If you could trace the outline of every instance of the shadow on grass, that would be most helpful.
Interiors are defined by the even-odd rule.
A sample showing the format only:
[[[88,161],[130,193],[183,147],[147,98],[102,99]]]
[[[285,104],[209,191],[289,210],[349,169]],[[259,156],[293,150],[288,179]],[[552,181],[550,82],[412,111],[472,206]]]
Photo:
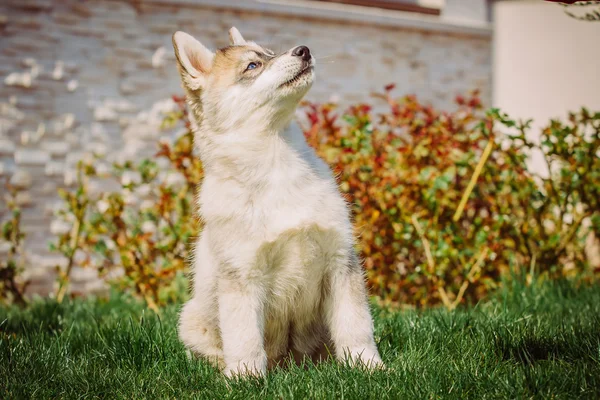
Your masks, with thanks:
[[[562,361],[571,363],[578,361],[595,361],[592,349],[586,347],[585,343],[598,343],[600,340],[600,333],[596,332],[588,331],[577,333],[577,342],[574,342],[571,335],[568,340],[560,337],[525,337],[515,341],[507,336],[496,336],[495,345],[497,353],[502,360],[507,361],[512,360],[525,365],[531,365],[540,361]]]

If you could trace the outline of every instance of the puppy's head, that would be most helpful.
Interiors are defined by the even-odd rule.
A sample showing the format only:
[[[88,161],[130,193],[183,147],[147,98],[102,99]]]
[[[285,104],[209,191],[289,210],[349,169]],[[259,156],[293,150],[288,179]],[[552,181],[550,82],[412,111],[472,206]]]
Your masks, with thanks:
[[[236,28],[229,30],[230,46],[212,52],[191,36],[183,32],[177,32],[172,36],[179,70],[190,104],[214,131],[245,128],[249,124],[265,124],[265,127],[290,120],[298,103],[310,88],[314,79],[314,59],[306,46],[298,46],[278,55],[254,43],[245,40]]]

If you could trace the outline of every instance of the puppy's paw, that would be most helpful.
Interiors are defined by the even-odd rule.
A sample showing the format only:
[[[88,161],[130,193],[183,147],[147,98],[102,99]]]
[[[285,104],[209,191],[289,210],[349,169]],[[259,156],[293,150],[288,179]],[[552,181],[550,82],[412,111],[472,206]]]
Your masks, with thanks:
[[[247,377],[255,377],[260,378],[266,376],[266,360],[250,360],[246,361],[241,361],[237,363],[227,364],[223,371],[224,375],[228,378],[237,379],[241,379]]]
[[[365,349],[356,349],[351,351],[347,354],[347,358],[353,366],[362,367],[369,370],[386,370],[387,368],[381,359],[377,350]]]
[[[389,369],[383,362],[380,358],[374,359],[376,358],[364,361],[361,358],[358,363],[365,368],[370,371],[388,371]]]

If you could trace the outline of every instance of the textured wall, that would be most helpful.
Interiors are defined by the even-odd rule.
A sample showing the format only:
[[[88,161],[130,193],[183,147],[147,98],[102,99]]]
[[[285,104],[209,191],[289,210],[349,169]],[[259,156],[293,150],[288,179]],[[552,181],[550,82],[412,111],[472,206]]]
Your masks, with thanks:
[[[455,95],[476,88],[481,89],[484,101],[489,104],[491,82],[490,37],[352,24],[322,19],[307,19],[292,15],[228,11],[205,7],[176,7],[171,3],[96,1],[2,0],[0,7],[0,173],[25,189],[18,200],[24,207],[23,219],[31,268],[27,272],[33,280],[31,290],[44,291],[51,286],[53,266],[61,260],[46,251],[52,230],[57,232],[67,227],[52,221],[52,212],[58,201],[56,189],[74,184],[73,165],[89,152],[107,153],[110,158],[139,156],[151,151],[160,133],[157,128],[163,111],[171,108],[170,95],[181,93],[171,50],[171,34],[178,29],[193,34],[211,48],[226,45],[228,27],[235,25],[245,36],[278,51],[300,44],[308,45],[317,59],[317,81],[308,98],[314,100],[337,99],[341,102],[367,101],[369,93],[391,82],[397,83],[397,93],[414,93],[440,107],[448,106]],[[90,290],[97,286],[90,271],[74,270],[75,290]],[[1,218],[7,217],[3,199],[0,203]]]

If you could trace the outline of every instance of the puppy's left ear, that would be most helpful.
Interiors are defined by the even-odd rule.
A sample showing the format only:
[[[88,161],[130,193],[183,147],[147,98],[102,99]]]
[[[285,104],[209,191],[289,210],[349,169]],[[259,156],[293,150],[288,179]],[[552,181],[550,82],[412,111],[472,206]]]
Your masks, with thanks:
[[[211,51],[190,35],[184,32],[179,31],[174,34],[172,39],[178,66],[183,83],[186,88],[195,91],[200,89],[205,86],[207,78],[211,71],[214,55]]]
[[[234,46],[245,45],[246,43],[245,39],[243,37],[237,28],[233,27],[229,30],[230,45]]]

